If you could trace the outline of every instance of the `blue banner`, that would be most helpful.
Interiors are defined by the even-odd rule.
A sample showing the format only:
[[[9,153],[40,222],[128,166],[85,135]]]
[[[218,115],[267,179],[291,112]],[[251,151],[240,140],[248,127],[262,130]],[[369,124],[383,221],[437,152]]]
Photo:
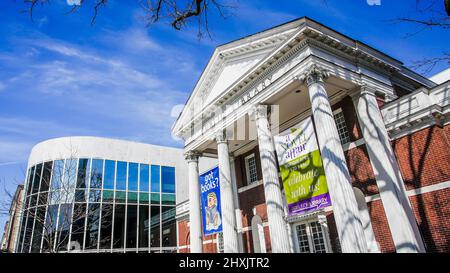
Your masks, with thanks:
[[[220,192],[219,171],[219,167],[216,167],[206,172],[200,176],[201,203],[203,226],[203,235],[209,235],[217,233],[222,232],[222,218],[221,209]]]

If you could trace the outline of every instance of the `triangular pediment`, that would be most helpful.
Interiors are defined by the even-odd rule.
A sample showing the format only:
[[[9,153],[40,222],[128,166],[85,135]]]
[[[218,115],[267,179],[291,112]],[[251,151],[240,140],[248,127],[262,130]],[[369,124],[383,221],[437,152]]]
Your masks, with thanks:
[[[190,113],[194,115],[199,112],[206,106],[212,103],[224,93],[232,84],[236,82],[249,71],[254,68],[265,58],[278,48],[281,44],[292,36],[299,25],[299,21],[293,21],[291,23],[240,39],[230,43],[217,47],[212,56],[206,68],[200,78],[186,106],[188,107]]]

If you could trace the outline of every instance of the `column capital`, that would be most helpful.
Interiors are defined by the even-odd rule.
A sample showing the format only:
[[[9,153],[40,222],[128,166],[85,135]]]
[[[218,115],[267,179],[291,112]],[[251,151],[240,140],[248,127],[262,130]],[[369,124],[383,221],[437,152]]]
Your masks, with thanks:
[[[227,143],[227,135],[225,130],[220,130],[218,131],[217,131],[215,135],[215,139],[218,144],[223,143]]]
[[[201,155],[202,154],[198,151],[192,150],[191,151],[187,151],[184,155],[186,160],[189,162],[198,162],[198,160]]]
[[[295,77],[295,79],[297,79],[307,84],[308,86],[315,83],[319,83],[319,82],[323,83],[325,79],[329,77],[329,71],[321,67],[316,64],[314,64],[309,67],[301,74]]]
[[[253,111],[255,114],[256,119],[264,118],[267,119],[270,113],[270,107],[267,105],[262,104],[258,104],[253,107]]]

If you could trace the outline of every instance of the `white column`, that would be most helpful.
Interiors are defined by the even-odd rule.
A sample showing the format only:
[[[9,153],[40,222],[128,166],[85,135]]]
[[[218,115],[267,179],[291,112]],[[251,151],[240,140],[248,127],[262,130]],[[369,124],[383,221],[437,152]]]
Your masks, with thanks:
[[[238,249],[241,254],[243,252],[243,248],[242,227],[242,220],[239,202],[239,198],[237,188],[237,182],[235,166],[235,160],[234,156],[230,155],[231,178],[232,187],[235,212],[236,222],[236,227],[238,238]]]
[[[394,152],[391,146],[381,113],[377,103],[374,90],[364,85],[360,93],[356,94],[353,98],[359,121],[372,167],[374,171],[380,195],[394,243],[396,247],[397,252],[425,252],[424,245],[410,204],[405,189],[404,184]]]
[[[334,216],[341,245],[342,251],[348,253],[368,252],[363,228],[359,216],[358,208],[351,184],[351,178],[349,173],[330,104],[325,88],[324,79],[327,75],[326,71],[321,69],[314,64],[302,77],[308,87],[315,127],[329,191],[332,203]]]
[[[258,141],[261,163],[265,196],[265,200],[267,209],[270,237],[273,253],[290,253],[290,249],[289,236],[286,222],[284,218],[284,211],[281,188],[278,176],[278,169],[276,163],[276,158],[275,149],[268,119],[268,105],[258,105],[255,110]]]
[[[189,194],[189,201],[190,211],[189,215],[190,223],[190,253],[202,253],[202,245],[201,218],[200,189],[199,178],[198,159],[200,155],[197,151],[190,151],[185,154],[185,157],[188,163]]]
[[[220,186],[221,199],[222,221],[224,248],[225,253],[239,253],[238,238],[236,227],[236,220],[233,193],[233,189],[231,175],[231,171],[229,153],[228,144],[225,133],[224,131],[219,131],[216,136],[218,157]]]

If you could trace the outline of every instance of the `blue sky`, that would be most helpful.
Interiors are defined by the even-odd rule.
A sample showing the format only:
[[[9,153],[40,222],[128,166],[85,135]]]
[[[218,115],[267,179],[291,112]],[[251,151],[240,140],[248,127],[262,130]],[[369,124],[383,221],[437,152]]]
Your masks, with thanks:
[[[171,112],[173,107],[185,102],[207,62],[215,46],[274,26],[302,16],[307,16],[343,33],[370,45],[409,65],[414,61],[440,56],[450,43],[450,35],[442,29],[424,30],[414,35],[408,35],[418,31],[417,26],[408,24],[395,24],[389,21],[399,17],[414,16],[424,17],[415,11],[415,0],[394,1],[380,0],[381,5],[369,5],[366,0],[338,0],[318,1],[298,0],[258,1],[232,1],[235,8],[226,20],[211,13],[210,28],[214,37],[197,40],[195,23],[185,31],[176,31],[163,23],[148,28],[142,19],[143,13],[137,1],[110,0],[107,6],[101,10],[95,25],[89,25],[93,9],[84,7],[74,14],[64,14],[69,8],[65,0],[53,0],[50,5],[36,7],[33,23],[26,13],[21,13],[25,6],[22,1],[3,0],[0,4],[0,93],[0,199],[5,199],[2,188],[13,190],[16,184],[23,180],[28,155],[33,145],[48,138],[75,135],[89,135],[119,138],[170,146],[182,147],[182,143],[173,140],[170,134],[170,128],[175,118]],[[447,68],[449,64],[441,63],[428,76]],[[3,217],[0,221],[0,232],[4,228]]]

